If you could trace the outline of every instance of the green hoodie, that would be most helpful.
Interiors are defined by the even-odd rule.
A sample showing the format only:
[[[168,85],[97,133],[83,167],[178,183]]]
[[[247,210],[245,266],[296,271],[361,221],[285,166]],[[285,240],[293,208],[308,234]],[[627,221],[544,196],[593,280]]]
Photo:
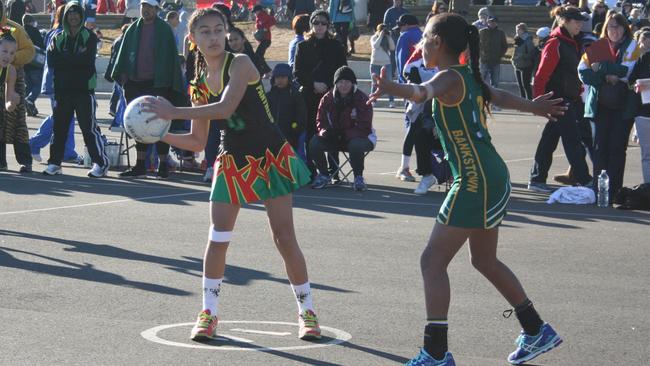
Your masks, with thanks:
[[[72,1],[67,3],[64,10],[63,23],[63,31],[55,35],[48,48],[47,55],[48,67],[52,69],[54,73],[54,85],[55,91],[60,90],[89,91],[94,91],[96,84],[96,72],[95,63],[98,39],[96,35],[91,31],[83,26],[84,18],[85,20],[83,8],[77,1]],[[68,21],[68,16],[71,11],[78,12],[81,16],[81,25],[77,34],[73,36],[70,31],[70,27]]]

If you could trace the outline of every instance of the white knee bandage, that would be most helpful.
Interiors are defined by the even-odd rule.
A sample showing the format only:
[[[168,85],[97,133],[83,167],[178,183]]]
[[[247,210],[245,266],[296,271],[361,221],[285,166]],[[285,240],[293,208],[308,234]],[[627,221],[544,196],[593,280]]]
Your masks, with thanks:
[[[212,242],[224,243],[225,242],[230,242],[232,238],[232,231],[217,231],[214,229],[214,225],[210,225],[209,236],[209,240]]]

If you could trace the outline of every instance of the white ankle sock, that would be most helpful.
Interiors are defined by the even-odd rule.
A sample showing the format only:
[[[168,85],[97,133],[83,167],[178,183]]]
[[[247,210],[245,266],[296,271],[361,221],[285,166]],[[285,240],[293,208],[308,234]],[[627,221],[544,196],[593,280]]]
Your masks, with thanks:
[[[204,276],[203,279],[203,309],[209,309],[212,316],[216,316],[218,312],[219,297],[221,289],[221,284],[224,278],[215,279],[211,279]]]
[[[401,166],[402,169],[408,168],[410,163],[410,159],[411,157],[406,155],[402,155],[402,159]]]
[[[301,285],[291,285],[294,294],[299,308],[299,313],[303,313],[304,311],[309,310],[314,311],[312,302],[312,298],[310,286],[309,281]]]

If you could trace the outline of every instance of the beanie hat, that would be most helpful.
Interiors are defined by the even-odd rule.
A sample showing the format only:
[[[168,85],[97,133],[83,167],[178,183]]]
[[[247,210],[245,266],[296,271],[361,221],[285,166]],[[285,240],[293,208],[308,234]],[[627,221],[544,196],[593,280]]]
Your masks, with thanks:
[[[270,80],[271,85],[274,85],[274,81],[275,77],[281,76],[285,76],[291,79],[292,73],[292,69],[288,64],[284,63],[278,63],[280,64],[276,64],[272,71],[271,77]]]
[[[334,84],[335,84],[340,80],[347,80],[351,82],[356,85],[357,84],[357,80],[356,76],[351,68],[347,66],[343,66],[336,70],[336,71],[334,75]]]
[[[328,23],[331,22],[330,16],[328,12],[324,10],[316,10],[310,14],[310,23],[313,23],[316,17],[322,17],[326,19]]]

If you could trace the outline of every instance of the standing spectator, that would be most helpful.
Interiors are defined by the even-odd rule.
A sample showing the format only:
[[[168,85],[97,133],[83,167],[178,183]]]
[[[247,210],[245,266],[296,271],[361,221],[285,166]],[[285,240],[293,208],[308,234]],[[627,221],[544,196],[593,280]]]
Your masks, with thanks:
[[[613,61],[597,60],[590,61],[586,52],[582,57],[579,67],[580,78],[584,84],[588,85],[588,94],[585,104],[584,116],[595,120],[594,167],[594,175],[600,174],[601,170],[607,170],[610,179],[609,202],[613,202],[613,197],[623,185],[623,180],[626,158],[626,152],[629,136],[634,122],[636,98],[630,93],[627,82],[640,55],[636,42],[633,38],[627,20],[622,14],[615,13],[607,17],[600,40],[607,40]]]
[[[353,187],[354,191],[363,191],[367,189],[363,176],[365,153],[374,149],[377,139],[372,126],[373,111],[372,106],[367,104],[368,96],[356,87],[357,81],[353,70],[345,65],[337,70],[334,76],[334,88],[324,95],[318,109],[317,122],[317,134],[312,137],[309,143],[310,157],[314,162],[319,173],[310,187],[317,189],[323,188],[330,183],[325,156],[325,151],[336,151],[347,150],[349,154],[354,177]]]
[[[294,17],[292,21],[292,28],[295,34],[295,38],[290,41],[288,49],[288,63],[291,68],[293,68],[298,43],[304,41],[304,33],[308,32],[310,27],[309,20],[309,15],[305,14],[301,14]]]
[[[263,67],[263,73],[260,74],[265,78],[268,78],[271,70],[265,60],[265,53],[271,44],[271,27],[276,24],[275,18],[269,14],[263,6],[259,5],[254,5],[253,12],[255,15],[255,38],[259,43],[255,53],[257,59]]]
[[[314,0],[288,0],[287,3],[287,7],[290,12],[294,18],[299,15],[303,15],[303,14],[308,16],[316,9]]]
[[[498,88],[500,79],[500,69],[502,57],[506,54],[508,47],[505,33],[498,28],[498,19],[492,16],[488,18],[488,27],[479,31],[480,41],[480,69],[482,78],[494,88]]]
[[[233,27],[229,29],[228,38],[228,42],[226,48],[229,52],[246,54],[251,60],[254,64],[260,75],[264,75],[268,70],[268,65],[262,64],[255,53],[251,44],[246,38],[244,32],[239,28]]]
[[[125,4],[125,9],[124,18],[122,24],[128,24],[133,22],[137,20],[140,16],[140,0],[124,0]]]
[[[386,11],[390,7],[390,2],[386,0],[368,0],[368,10],[367,25],[368,29],[375,29],[377,25],[383,22],[384,15]]]
[[[71,1],[66,4],[63,17],[63,30],[55,35],[48,45],[47,58],[48,66],[53,73],[55,101],[53,113],[54,119],[53,136],[47,168],[42,173],[46,175],[53,175],[62,174],[61,164],[63,157],[71,119],[76,114],[88,152],[93,162],[93,167],[88,173],[88,177],[99,178],[105,176],[109,167],[109,161],[106,155],[100,129],[95,118],[96,101],[94,91],[96,84],[96,75],[95,62],[98,40],[95,34],[84,26],[84,9],[77,1]]]
[[[527,99],[532,99],[532,93],[531,84],[533,68],[533,59],[535,46],[532,39],[532,35],[528,31],[527,25],[524,23],[519,23],[516,27],[516,35],[514,39],[514,53],[512,57],[512,63],[514,67],[517,81],[519,88],[521,97]]]
[[[538,66],[541,60],[541,55],[546,42],[549,38],[551,31],[549,27],[541,27],[536,31],[536,35],[538,39],[537,45],[533,51],[532,59],[533,63],[532,70],[532,75],[535,75],[538,69]]]
[[[576,38],[579,34],[583,24],[587,20],[575,6],[558,6],[551,12],[559,25],[552,32],[543,49],[540,63],[535,75],[533,87],[533,96],[537,97],[549,92],[553,92],[553,97],[563,98],[568,110],[555,121],[548,121],[544,128],[536,150],[534,164],[531,170],[528,189],[534,191],[548,193],[552,191],[546,183],[554,152],[561,137],[566,156],[573,170],[574,177],[579,184],[584,186],[588,184],[591,179],[585,157],[585,149],[581,143],[578,122],[584,112],[581,97],[582,86],[578,73],[578,65],[581,51]]]
[[[431,16],[439,14],[448,12],[448,7],[446,3],[444,1],[440,0],[436,0],[432,5],[430,15]]]
[[[336,32],[336,37],[342,44],[346,50],[348,57],[351,53],[351,51],[348,47],[348,36],[350,27],[350,23],[355,21],[354,10],[354,0],[330,0],[329,13]]]
[[[604,24],[608,10],[609,10],[607,5],[604,0],[597,0],[594,4],[592,9],[591,20],[591,29],[594,30],[597,24]]]
[[[41,162],[40,150],[50,144],[52,139],[54,119],[52,114],[43,120],[38,129],[29,140],[29,145],[31,150],[31,154],[34,161]],[[75,131],[75,120],[73,116],[70,121],[70,125],[68,135],[66,140],[63,158],[64,161],[71,161],[80,164],[83,162],[83,156],[79,155],[75,150],[75,141],[74,137]],[[54,93],[54,88],[53,71],[47,67],[47,54],[46,61],[44,66],[41,93],[49,97],[52,112],[54,109],[55,102]],[[44,43],[46,46],[50,44],[55,35],[63,30],[63,15],[65,7],[63,4],[56,11],[54,21],[51,30],[47,32]]]
[[[471,24],[474,25],[479,31],[483,29],[488,28],[489,10],[487,7],[483,7],[479,9],[478,14],[478,20]]]
[[[635,91],[638,93],[637,98],[637,103],[639,107],[635,123],[636,130],[641,152],[641,162],[643,178],[643,183],[650,183],[650,105],[641,103],[640,93],[648,90],[649,85],[635,82],[639,79],[650,79],[650,46],[650,28],[642,31],[638,36],[638,42],[640,47],[644,53],[636,64],[630,77],[630,84],[636,85]]]
[[[414,53],[416,46],[422,38],[422,32],[419,28],[417,18],[410,14],[404,14],[399,19],[398,24],[401,34],[396,46],[396,64],[399,83],[407,83],[404,72],[404,68],[410,56]],[[409,119],[405,119],[405,126],[406,132],[403,143],[403,148],[400,165],[395,176],[400,180],[414,183],[415,179],[410,171],[410,161],[415,143],[415,136],[417,129],[411,129],[410,123]]]
[[[400,32],[400,36],[396,44],[396,63],[398,78],[401,83],[405,83],[406,82],[403,75],[403,68],[406,62],[415,49],[416,46],[422,38],[422,32],[419,26],[417,18],[413,15],[409,14],[404,14],[399,18],[397,27],[399,27]]]
[[[97,10],[97,14],[101,14],[116,13],[116,6],[114,1],[112,0],[98,0]]]
[[[376,32],[371,38],[370,74],[380,75],[382,67],[386,68],[387,75],[392,75],[392,66],[390,62],[390,53],[395,51],[395,45],[385,24],[382,23],[377,25]],[[394,97],[389,94],[389,108],[394,108]],[[372,80],[371,89],[371,93],[373,93],[376,86],[373,78]]]
[[[384,15],[383,22],[386,26],[391,32],[391,37],[396,45],[400,35],[400,31],[397,27],[397,23],[400,17],[409,12],[401,5],[403,4],[402,0],[393,0],[393,5],[391,8],[387,9]],[[393,78],[397,75],[396,58],[395,52],[392,52],[390,56],[391,56],[391,63],[393,72],[392,77]]]
[[[626,20],[630,17],[632,9],[633,9],[633,5],[631,0],[626,0],[622,2],[621,7],[621,13],[624,17]]]
[[[306,162],[305,147],[305,136],[306,108],[304,99],[297,88],[291,83],[292,73],[291,67],[288,64],[280,63],[274,67],[271,78],[271,90],[266,95],[273,118],[287,140],[301,158]]]
[[[19,24],[22,24],[22,18],[26,11],[26,6],[24,0],[11,0],[7,3],[8,8],[9,16],[8,14],[9,19]]]
[[[111,53],[109,61],[104,77],[108,82],[113,83],[113,90],[109,104],[109,114],[115,117],[118,110],[118,106],[120,102],[123,98],[123,91],[119,83],[111,78],[111,73],[118,55],[124,35],[127,29],[128,29],[128,25],[123,25],[121,28],[121,32],[119,36],[114,40],[111,46]]]
[[[82,4],[83,4],[85,15],[85,26],[91,30],[95,30],[96,24],[97,4],[98,0],[83,0]]]
[[[122,84],[127,103],[138,97],[145,95],[161,96],[173,102],[178,100],[178,94],[184,94],[180,64],[173,33],[170,27],[156,15],[159,9],[156,0],[141,0],[141,17],[126,30],[111,76]],[[146,173],[145,161],[147,149],[149,145],[136,142],[137,160],[135,166],[120,174],[120,177],[144,177]],[[157,174],[158,178],[167,178],[169,174],[169,168],[167,164],[169,145],[163,142],[157,142],[155,146],[159,157]]]
[[[43,72],[43,65],[35,65],[33,62],[24,66],[26,89],[26,99],[25,99],[27,114],[30,116],[34,116],[38,115],[38,111],[35,105],[36,100],[40,94]],[[31,15],[25,14],[22,20],[23,26],[33,44],[38,54],[44,53],[46,49],[42,35],[37,27],[37,22]]]
[[[16,40],[17,48],[13,62],[11,63],[16,69],[16,74],[15,91],[19,94],[21,100],[16,108],[11,112],[6,112],[2,121],[0,121],[0,165],[6,165],[6,144],[13,144],[14,152],[17,162],[21,165],[20,172],[25,173],[32,173],[32,160],[28,143],[29,137],[26,123],[25,106],[24,100],[25,96],[25,78],[23,66],[30,62],[34,56],[35,51],[32,43],[25,31],[19,24],[8,19],[4,3],[0,3],[0,27],[10,27],[12,37]],[[5,86],[0,87],[0,105],[6,105],[5,95],[4,90]]]
[[[347,65],[346,54],[342,44],[336,40],[332,34],[328,32],[330,21],[329,14],[322,10],[317,10],[310,16],[311,30],[307,35],[307,39],[298,44],[293,68],[295,77],[300,85],[307,109],[306,136],[308,142],[316,132],[316,117],[319,103],[323,95],[332,88],[335,71],[342,66]],[[308,165],[314,176],[315,168],[308,158]],[[309,150],[306,155],[309,156]]]
[[[166,14],[166,18],[165,20],[172,30],[176,43],[177,52],[180,54],[184,48],[184,41],[187,31],[187,29],[181,24],[178,12],[174,11],[171,11]]]
[[[463,17],[467,17],[469,9],[470,4],[470,0],[450,0],[449,3],[449,7],[451,12],[462,15]]]
[[[25,13],[32,14],[38,13],[38,11],[32,0],[26,0],[24,1],[25,5]]]

